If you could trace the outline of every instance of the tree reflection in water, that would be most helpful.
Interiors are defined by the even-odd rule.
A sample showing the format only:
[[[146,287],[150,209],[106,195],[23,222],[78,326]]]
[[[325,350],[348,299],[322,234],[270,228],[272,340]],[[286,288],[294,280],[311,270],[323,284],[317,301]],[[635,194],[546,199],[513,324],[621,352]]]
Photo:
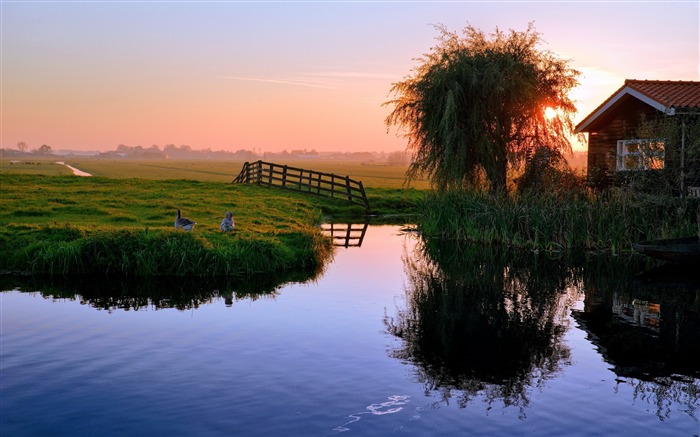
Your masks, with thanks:
[[[659,419],[669,418],[673,407],[695,416],[700,395],[700,279],[693,285],[686,282],[672,286],[655,271],[641,277],[636,274],[650,264],[647,260],[613,258],[605,256],[574,260],[552,259],[543,255],[515,253],[449,241],[428,240],[417,242],[414,253],[403,253],[407,278],[405,308],[398,308],[394,317],[385,316],[386,330],[402,340],[400,347],[391,351],[392,356],[413,363],[426,392],[439,391],[446,402],[454,398],[462,408],[478,395],[490,403],[500,401],[505,406],[516,406],[523,416],[532,391],[570,362],[570,351],[561,340],[572,320],[587,332],[589,341],[593,343],[618,377],[615,383],[631,385],[635,398],[656,406]],[[572,309],[573,303],[583,300],[583,309]]]
[[[417,243],[414,254],[404,253],[404,262],[409,284],[406,290],[407,308],[398,310],[395,317],[385,317],[385,323],[389,332],[403,340],[402,347],[393,351],[393,356],[416,364],[421,382],[425,384],[426,391],[440,390],[445,400],[452,398],[455,390],[459,393],[456,397],[459,407],[465,407],[474,396],[480,393],[490,402],[501,400],[505,406],[518,406],[522,415],[529,402],[528,389],[539,385],[569,362],[569,349],[560,341],[566,329],[567,311],[581,289],[572,270],[565,267],[561,262],[540,257],[534,263],[531,258],[517,257],[498,249],[489,249],[452,242],[430,241]]]

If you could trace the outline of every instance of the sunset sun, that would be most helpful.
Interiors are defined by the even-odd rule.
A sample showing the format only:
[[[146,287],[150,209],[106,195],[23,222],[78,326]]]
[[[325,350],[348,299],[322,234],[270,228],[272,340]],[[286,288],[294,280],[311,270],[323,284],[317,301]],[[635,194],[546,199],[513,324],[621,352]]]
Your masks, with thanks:
[[[549,120],[553,119],[557,114],[555,109],[551,107],[546,107],[544,111],[545,118],[546,118]]]

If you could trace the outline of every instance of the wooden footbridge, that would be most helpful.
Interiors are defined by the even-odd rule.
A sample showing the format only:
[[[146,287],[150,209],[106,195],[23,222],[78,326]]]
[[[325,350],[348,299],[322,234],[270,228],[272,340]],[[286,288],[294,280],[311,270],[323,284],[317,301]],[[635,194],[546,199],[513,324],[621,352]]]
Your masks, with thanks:
[[[278,187],[311,194],[334,198],[346,199],[350,202],[364,207],[367,213],[371,211],[362,182],[354,180],[347,176],[342,176],[267,162],[260,160],[255,162],[245,162],[238,176],[234,179],[232,183],[244,183]]]

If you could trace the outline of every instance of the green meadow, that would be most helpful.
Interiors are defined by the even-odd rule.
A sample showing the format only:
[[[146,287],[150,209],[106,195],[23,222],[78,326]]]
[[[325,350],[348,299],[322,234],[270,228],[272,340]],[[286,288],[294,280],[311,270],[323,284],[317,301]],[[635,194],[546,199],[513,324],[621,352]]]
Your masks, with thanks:
[[[178,276],[222,276],[245,278],[256,275],[297,273],[311,277],[320,271],[332,255],[331,242],[321,234],[319,225],[330,215],[349,221],[364,221],[364,210],[341,200],[306,195],[285,190],[230,183],[243,164],[227,162],[77,160],[65,159],[66,163],[97,176],[89,177],[74,177],[68,168],[49,160],[0,164],[0,184],[2,191],[0,218],[5,225],[0,231],[1,260],[4,272],[24,272],[58,274],[110,273],[129,276],[173,275]],[[382,166],[384,176],[375,168],[368,169],[368,195],[375,214],[397,216],[411,213],[423,193],[417,189],[401,189],[402,171]],[[198,223],[192,232],[175,230],[173,225],[178,210]],[[219,225],[226,211],[233,211],[237,229],[231,233],[221,233]],[[336,170],[339,175],[344,168],[329,166],[320,171]]]
[[[96,176],[117,179],[127,179],[132,178],[156,180],[179,179],[191,179],[203,182],[230,182],[238,175],[245,161],[209,161],[104,159],[96,157],[34,157],[30,160],[22,160],[18,163],[11,163],[7,160],[0,160],[0,173],[23,174],[68,175],[73,174],[67,167],[54,163],[60,161]],[[276,163],[328,173],[333,173],[362,181],[365,188],[378,188],[399,189],[404,188],[406,165],[371,165],[354,161],[303,160],[290,160]],[[409,187],[420,190],[429,188],[429,182],[422,180],[413,182]]]

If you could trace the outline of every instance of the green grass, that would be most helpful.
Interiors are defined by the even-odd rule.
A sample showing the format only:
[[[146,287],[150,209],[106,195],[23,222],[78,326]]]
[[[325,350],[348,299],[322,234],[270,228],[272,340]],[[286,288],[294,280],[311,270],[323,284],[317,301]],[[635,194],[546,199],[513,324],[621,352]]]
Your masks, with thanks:
[[[87,172],[109,176],[78,177],[66,174],[67,168],[45,158],[40,162],[10,165],[7,161],[1,161],[0,186],[2,190],[0,218],[5,225],[0,231],[0,260],[5,271],[63,274],[105,272],[140,276],[163,275],[181,275],[249,277],[253,275],[293,270],[318,271],[331,254],[330,242],[321,235],[318,224],[330,214],[338,220],[364,218],[365,210],[338,199],[331,199],[272,188],[230,183],[242,163],[170,161],[104,161],[93,158],[66,162]],[[413,212],[424,192],[412,189],[374,187],[366,189],[375,214],[406,215]],[[193,232],[176,231],[173,226],[177,208],[197,223]],[[222,234],[218,228],[225,212],[233,211],[237,229],[233,234]],[[399,172],[395,170],[385,180],[399,181]]]
[[[317,228],[323,214],[319,200],[283,190],[272,190],[254,186],[186,180],[109,179],[96,177],[13,175],[1,174],[0,181],[2,191],[0,219],[5,225],[0,231],[0,260],[5,270],[60,274],[105,272],[129,275],[191,275],[206,276],[221,275],[241,277],[254,274],[298,269],[311,270],[321,268],[331,251],[330,245]],[[198,223],[192,232],[176,231],[173,226],[177,208]],[[227,209],[233,212],[238,230],[230,234],[222,234],[218,227]]]
[[[24,161],[0,160],[0,186],[2,190],[0,218],[5,225],[0,231],[0,260],[4,272],[47,273],[57,275],[105,273],[141,277],[166,275],[247,278],[263,275],[317,274],[332,254],[331,242],[322,235],[318,225],[331,214],[336,221],[365,220],[365,210],[341,200],[306,195],[278,189],[230,183],[241,169],[243,162],[105,160],[92,157],[36,157]],[[420,190],[402,188],[405,167],[369,166],[351,162],[289,161],[289,165],[344,175],[363,180],[374,215],[406,216],[412,214],[424,193]],[[191,233],[175,230],[173,224],[177,208],[198,224]],[[231,234],[220,233],[219,226],[225,212],[233,211],[237,230]],[[86,178],[73,176],[68,168],[54,162],[61,161],[94,175]]]

